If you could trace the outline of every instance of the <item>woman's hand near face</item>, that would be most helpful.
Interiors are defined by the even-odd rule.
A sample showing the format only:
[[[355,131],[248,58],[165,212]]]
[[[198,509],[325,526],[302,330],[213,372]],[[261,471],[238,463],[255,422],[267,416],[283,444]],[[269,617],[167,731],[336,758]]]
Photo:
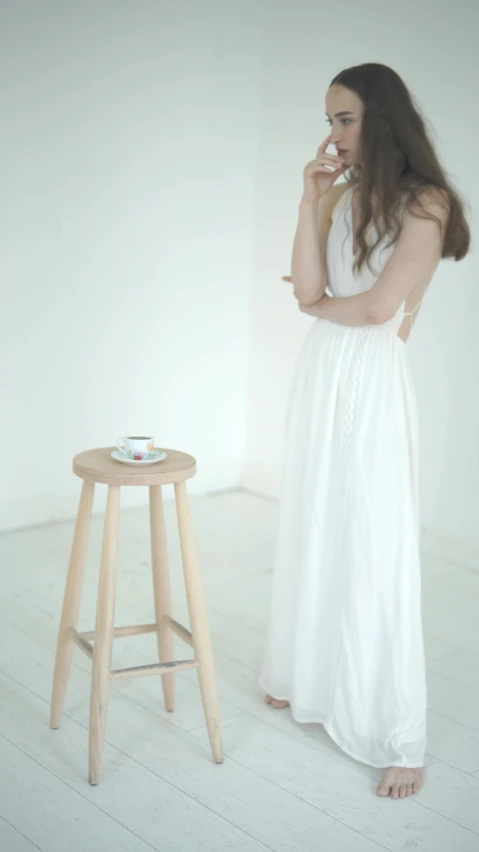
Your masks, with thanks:
[[[328,192],[339,176],[343,174],[348,168],[341,157],[325,153],[331,139],[331,135],[328,136],[319,147],[317,151],[316,158],[307,164],[303,171],[304,190],[303,195],[303,201],[316,202]]]

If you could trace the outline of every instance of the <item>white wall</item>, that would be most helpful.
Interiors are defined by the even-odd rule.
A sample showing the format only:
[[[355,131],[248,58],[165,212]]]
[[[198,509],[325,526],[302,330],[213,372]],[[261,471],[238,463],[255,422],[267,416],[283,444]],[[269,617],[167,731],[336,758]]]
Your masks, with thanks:
[[[386,13],[383,1],[369,0],[366,7],[351,0],[336,5],[300,0],[294,4],[281,0],[270,18],[262,52],[262,93],[259,164],[255,228],[247,439],[243,486],[260,494],[279,497],[280,489],[285,407],[292,371],[301,345],[313,320],[299,313],[288,286],[281,281],[281,275],[289,272],[292,245],[302,187],[302,170],[330,130],[325,121],[325,95],[333,76],[345,67],[368,61],[383,62],[398,71],[414,94],[427,119],[441,159],[455,185],[471,205],[479,193],[473,146],[479,135],[478,113],[471,106],[479,84],[475,42],[479,21],[478,4],[461,4],[461,10],[443,3],[439,12],[434,0],[389,4]],[[420,469],[422,522],[428,546],[459,554],[472,564],[479,553],[479,418],[478,379],[479,347],[478,252],[458,264],[450,260],[441,262],[407,347],[418,395],[421,443]],[[475,213],[472,221],[473,235],[478,222]]]
[[[432,0],[396,5],[370,0],[366,9],[349,0],[337,7],[308,0],[245,0],[240,4],[218,0],[81,0],[0,1],[1,212],[0,217],[1,351],[0,442],[5,449],[0,480],[0,529],[74,516],[80,484],[71,473],[71,456],[88,447],[113,444],[119,432],[155,430],[158,443],[196,454],[199,474],[188,485],[193,492],[242,486],[274,498],[279,495],[286,396],[294,363],[311,321],[298,312],[281,274],[288,272],[302,182],[301,171],[329,130],[324,118],[324,95],[334,74],[353,63],[379,60],[398,70],[419,100],[452,180],[472,205],[478,193],[474,154],[479,122],[472,106],[479,83],[474,41],[478,22],[477,3],[439,9]],[[473,563],[479,554],[478,496],[479,492],[478,318],[477,252],[465,261],[441,263],[408,346],[420,406],[422,519],[427,544]],[[145,490],[124,489],[123,506],[146,501]]]
[[[114,445],[119,434],[153,431],[160,446],[177,448],[197,456],[199,473],[188,485],[193,492],[237,486],[244,454],[252,232],[257,146],[259,31],[260,3],[245,0],[239,5],[218,0],[81,0],[18,0],[0,4],[1,221],[0,272],[2,295],[0,442],[4,451],[0,495],[0,529],[74,516],[81,482],[71,474],[72,455],[89,447]],[[146,489],[124,489],[123,506],[147,500]]]

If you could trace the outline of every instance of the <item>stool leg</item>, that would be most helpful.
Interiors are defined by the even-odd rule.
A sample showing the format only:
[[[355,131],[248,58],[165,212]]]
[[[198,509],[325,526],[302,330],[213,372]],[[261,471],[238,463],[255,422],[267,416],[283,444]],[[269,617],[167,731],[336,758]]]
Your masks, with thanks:
[[[89,781],[93,786],[99,782],[106,721],[111,663],[114,623],[119,506],[120,502],[120,487],[109,485],[105,518],[102,552],[99,580],[93,653],[89,737]]]
[[[150,522],[154,600],[157,629],[158,650],[160,662],[172,662],[174,658],[174,643],[173,634],[168,624],[163,621],[164,616],[171,616],[171,598],[168,568],[167,549],[162,492],[161,485],[150,486],[149,493]],[[175,686],[174,671],[162,676],[162,685],[166,711],[174,711],[174,690]]]
[[[84,480],[79,505],[75,527],[66,584],[56,653],[51,705],[50,724],[52,728],[58,728],[60,724],[67,688],[72,658],[73,642],[69,633],[70,628],[76,629],[80,607],[86,555],[93,503],[94,489],[94,483]]]
[[[214,761],[220,764],[223,760],[221,730],[212,650],[207,615],[197,557],[187,491],[185,482],[175,483],[175,493],[178,523],[187,598],[195,656],[198,662],[198,677],[205,717]]]

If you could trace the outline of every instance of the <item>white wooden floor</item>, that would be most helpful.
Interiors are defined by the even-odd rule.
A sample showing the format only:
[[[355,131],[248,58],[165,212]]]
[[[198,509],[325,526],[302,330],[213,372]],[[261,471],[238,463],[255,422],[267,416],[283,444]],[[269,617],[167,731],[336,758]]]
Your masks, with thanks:
[[[295,852],[375,852],[380,849],[427,852],[479,852],[479,573],[423,554],[424,626],[428,653],[429,741],[425,789],[417,796],[402,800],[380,799],[373,793],[381,773],[344,756],[319,727],[294,724],[288,712],[267,708],[256,682],[264,647],[277,516],[277,504],[241,493],[190,499],[206,591],[216,661],[226,759],[222,765],[213,764],[204,727],[195,671],[177,674],[177,710],[173,715],[163,711],[159,678],[117,681],[111,690],[102,781],[96,788],[87,784],[87,738],[90,661],[75,649],[63,727],[52,732],[47,725],[56,639],[73,523],[4,534],[0,539],[1,618],[0,623],[0,849],[4,852],[86,852],[145,852],[152,849],[164,852],[222,852],[226,850]],[[135,509],[121,513],[117,625],[153,620],[149,566],[148,511]],[[94,517],[80,629],[94,628],[95,582],[101,543],[102,519]],[[114,667],[156,661],[154,635],[115,640]],[[166,504],[175,617],[187,625],[173,504]],[[177,640],[178,657],[185,650]]]

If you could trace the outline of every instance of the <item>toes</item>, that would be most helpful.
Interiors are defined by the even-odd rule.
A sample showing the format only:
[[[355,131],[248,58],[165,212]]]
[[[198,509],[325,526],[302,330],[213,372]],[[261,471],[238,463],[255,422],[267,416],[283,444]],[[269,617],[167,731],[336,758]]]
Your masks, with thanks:
[[[413,783],[409,783],[407,784],[406,795],[408,796],[412,795],[413,791]]]
[[[420,791],[421,785],[419,782],[414,782],[412,786],[412,793],[416,793]]]
[[[277,709],[281,709],[289,706],[289,702],[275,699],[270,695],[266,694],[264,698],[265,703],[271,705]]]
[[[391,798],[398,798],[399,796],[399,792],[400,786],[399,784],[395,784],[392,788],[391,794]]]
[[[388,770],[383,776],[376,790],[377,795],[381,796],[386,797],[390,795],[392,786],[391,781],[391,774]]]
[[[391,787],[380,784],[377,789],[376,791],[378,796],[389,796]]]
[[[399,789],[399,797],[402,798],[406,796],[407,792],[407,785],[403,784],[402,784]]]

